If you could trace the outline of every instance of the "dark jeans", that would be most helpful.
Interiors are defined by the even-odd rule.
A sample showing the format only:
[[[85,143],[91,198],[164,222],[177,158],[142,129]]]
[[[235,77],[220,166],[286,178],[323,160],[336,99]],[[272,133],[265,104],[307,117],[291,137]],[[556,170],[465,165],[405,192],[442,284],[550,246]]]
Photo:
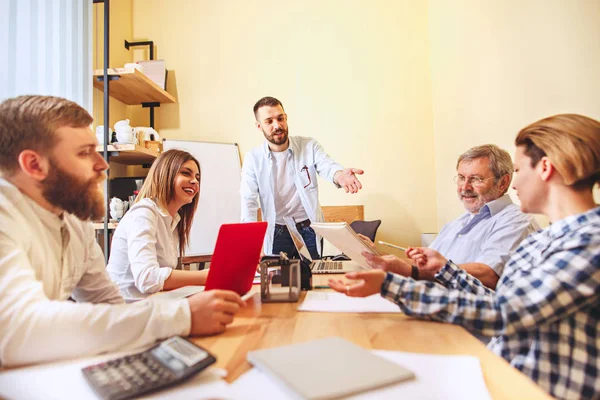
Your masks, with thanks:
[[[288,232],[287,228],[281,228],[277,226],[275,228],[273,244],[273,254],[278,254],[283,251],[287,254],[289,258],[299,258],[299,255],[295,247],[289,232]],[[316,235],[314,231],[311,227],[301,227],[299,231],[304,240],[313,260],[319,259],[321,258],[317,250],[316,239]]]

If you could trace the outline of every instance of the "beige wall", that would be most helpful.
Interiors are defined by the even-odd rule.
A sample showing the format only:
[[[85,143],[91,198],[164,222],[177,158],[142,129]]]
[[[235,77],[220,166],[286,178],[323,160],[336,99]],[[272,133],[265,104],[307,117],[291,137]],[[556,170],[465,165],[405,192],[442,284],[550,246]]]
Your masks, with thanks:
[[[165,58],[169,74],[168,90],[177,96],[178,104],[161,106],[157,111],[157,128],[167,138],[239,143],[242,153],[262,143],[263,137],[253,126],[252,105],[261,97],[267,95],[278,97],[283,103],[289,116],[290,134],[315,137],[338,163],[365,169],[364,191],[351,197],[323,181],[320,198],[323,205],[364,204],[367,219],[383,219],[378,238],[406,245],[417,245],[421,232],[436,230],[436,207],[428,33],[427,28],[427,1],[386,1],[308,0],[296,2],[287,1],[133,0],[133,37],[137,40],[154,40],[157,45],[157,58]],[[144,51],[133,59],[147,57]]]
[[[455,196],[455,186],[452,181],[456,160],[461,152],[474,145],[493,142],[514,153],[513,141],[518,130],[537,119],[559,113],[573,112],[600,119],[600,2],[587,0],[501,0],[486,1],[476,0],[429,0],[429,32],[431,43],[431,72],[432,76],[437,199],[439,227],[464,211]],[[513,200],[517,198],[511,190]]]

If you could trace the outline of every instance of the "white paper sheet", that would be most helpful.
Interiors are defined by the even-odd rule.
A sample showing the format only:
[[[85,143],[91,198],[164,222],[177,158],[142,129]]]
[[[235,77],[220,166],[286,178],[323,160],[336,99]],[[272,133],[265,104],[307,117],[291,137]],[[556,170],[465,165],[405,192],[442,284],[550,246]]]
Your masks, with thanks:
[[[128,353],[119,353],[104,356],[65,362],[48,364],[0,372],[0,398],[34,400],[38,399],[49,400],[58,399],[99,400],[99,398],[88,384],[81,371],[82,368],[107,360],[120,357]],[[144,399],[232,399],[229,386],[222,378],[226,376],[226,371],[218,368],[209,368],[187,381],[172,388],[142,397]]]
[[[478,359],[471,356],[454,356],[421,354],[390,351],[376,351],[374,353],[412,370],[417,378],[413,380],[366,392],[349,398],[354,400],[363,399],[370,399],[453,400],[487,400],[491,398],[484,381],[483,376]],[[286,388],[277,382],[273,381],[269,376],[253,368],[229,386],[235,399],[293,399],[297,398]]]
[[[329,312],[362,313],[400,313],[401,311],[397,305],[383,298],[378,294],[363,298],[351,297],[341,293],[333,292],[321,292],[309,291],[306,296],[302,304],[298,307],[298,311]]]
[[[205,290],[205,286],[197,286],[191,285],[178,288],[173,290],[160,292],[148,297],[148,299],[153,300],[173,300],[182,299],[190,296],[194,294],[202,292]]]

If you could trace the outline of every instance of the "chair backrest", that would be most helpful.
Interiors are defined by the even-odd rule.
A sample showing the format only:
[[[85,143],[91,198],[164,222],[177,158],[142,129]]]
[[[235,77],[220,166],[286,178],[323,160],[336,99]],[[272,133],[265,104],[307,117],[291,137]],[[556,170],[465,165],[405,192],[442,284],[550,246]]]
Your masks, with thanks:
[[[371,221],[353,221],[350,225],[354,231],[363,235],[369,238],[373,242],[375,242],[376,233],[378,229],[381,224],[381,220],[375,220]]]
[[[364,219],[364,205],[350,205],[348,206],[323,206],[322,208],[325,222],[346,222],[349,224],[355,221]],[[262,221],[262,216],[261,209],[258,209],[257,217],[257,221]]]

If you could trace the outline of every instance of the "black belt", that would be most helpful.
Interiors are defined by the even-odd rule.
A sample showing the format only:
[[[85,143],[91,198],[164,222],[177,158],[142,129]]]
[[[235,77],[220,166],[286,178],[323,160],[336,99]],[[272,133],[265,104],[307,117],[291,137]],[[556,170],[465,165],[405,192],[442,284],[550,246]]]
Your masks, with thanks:
[[[302,228],[309,227],[311,223],[310,219],[306,219],[306,220],[296,223],[296,226],[299,231]],[[275,224],[275,227],[280,229],[284,229],[287,230],[287,226],[285,225]]]

